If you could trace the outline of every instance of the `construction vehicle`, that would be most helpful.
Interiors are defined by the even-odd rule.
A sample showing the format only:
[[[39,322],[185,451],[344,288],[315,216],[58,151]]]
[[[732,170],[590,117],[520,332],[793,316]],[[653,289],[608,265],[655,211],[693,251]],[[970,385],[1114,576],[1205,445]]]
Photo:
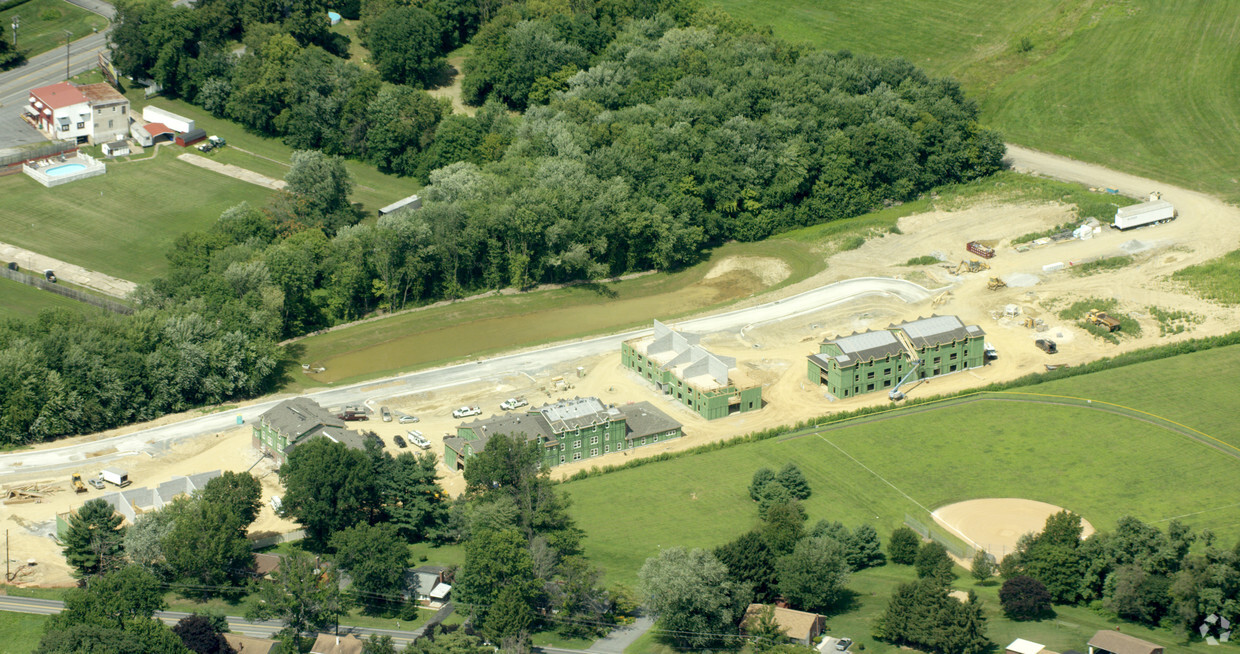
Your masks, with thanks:
[[[337,414],[337,418],[344,421],[360,421],[369,420],[369,416],[365,407],[357,406],[347,406],[343,408],[341,413]]]
[[[977,241],[971,241],[966,245],[966,249],[970,252],[987,259],[993,258],[995,254],[995,250]]]
[[[85,486],[79,473],[73,473],[71,483],[75,493],[84,493],[88,491],[87,487]]]
[[[1086,318],[1089,322],[1095,325],[1106,328],[1108,331],[1113,332],[1120,330],[1121,324],[1118,320],[1110,316],[1106,312],[1095,309],[1089,311]]]
[[[1038,339],[1034,342],[1036,346],[1048,354],[1053,354],[1057,353],[1057,345],[1053,340],[1045,339]]]
[[[989,269],[989,265],[982,261],[975,259],[966,261],[962,260],[952,273],[958,275],[964,273],[974,273]]]
[[[991,277],[986,287],[990,290],[998,290],[1006,287],[1008,285],[998,277]]]
[[[897,383],[889,392],[889,399],[894,402],[905,399],[905,394],[900,391],[900,388],[916,373],[923,361],[917,349],[903,330],[894,330],[893,333],[904,349],[913,365],[907,374],[901,379]]]
[[[100,472],[99,478],[104,481],[120,487],[127,487],[131,483],[127,476],[127,472],[123,470],[111,468],[107,468]]]

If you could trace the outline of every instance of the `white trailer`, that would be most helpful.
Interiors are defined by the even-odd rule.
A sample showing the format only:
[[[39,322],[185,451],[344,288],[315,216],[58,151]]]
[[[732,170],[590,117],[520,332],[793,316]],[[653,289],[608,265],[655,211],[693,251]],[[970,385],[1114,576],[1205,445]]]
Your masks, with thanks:
[[[143,108],[142,116],[145,121],[149,123],[161,123],[174,130],[181,133],[192,132],[195,128],[195,121],[191,119],[161,108],[149,105]]]
[[[100,478],[104,481],[120,487],[126,487],[131,483],[127,476],[127,472],[123,470],[110,468],[104,469],[100,472]]]
[[[1120,230],[1124,230],[1175,219],[1178,215],[1173,205],[1167,201],[1159,199],[1134,205],[1118,208],[1112,227]]]

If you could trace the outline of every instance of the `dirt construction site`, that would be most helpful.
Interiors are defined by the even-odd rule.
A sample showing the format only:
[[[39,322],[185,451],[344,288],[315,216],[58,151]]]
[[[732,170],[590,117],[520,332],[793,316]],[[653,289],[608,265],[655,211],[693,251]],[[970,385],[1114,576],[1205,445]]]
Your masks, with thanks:
[[[860,407],[891,404],[883,391],[840,400],[806,379],[806,359],[824,339],[936,314],[959,316],[964,323],[980,325],[999,356],[985,366],[903,387],[909,398],[948,393],[1045,370],[1047,365],[1072,365],[1173,340],[1221,334],[1240,328],[1237,312],[1202,300],[1167,279],[1173,271],[1235,250],[1240,239],[1240,210],[1191,191],[1177,190],[1164,196],[1178,206],[1178,221],[1122,232],[1103,227],[1086,240],[1072,239],[1016,250],[1010,240],[1074,220],[1074,207],[1054,204],[1020,204],[982,199],[962,209],[915,214],[899,220],[899,234],[874,235],[860,248],[831,255],[824,272],[772,295],[754,297],[728,309],[756,305],[841,280],[869,277],[900,277],[929,289],[925,300],[911,303],[889,295],[866,295],[788,319],[703,335],[702,345],[716,354],[734,357],[744,378],[764,385],[765,408],[710,422],[664,395],[620,364],[620,351],[538,369],[519,370],[495,380],[367,401],[372,417],[353,426],[378,433],[390,452],[400,453],[393,438],[415,428],[442,460],[443,440],[462,421],[451,418],[453,408],[479,405],[483,418],[500,413],[499,403],[510,397],[523,397],[533,406],[576,396],[596,396],[609,404],[649,401],[683,424],[685,437],[635,450],[558,466],[551,473],[559,478],[595,466],[623,463],[630,457],[680,450],[717,440]],[[251,471],[262,480],[265,508],[251,531],[253,538],[293,531],[297,525],[273,515],[269,498],[283,493],[271,463],[251,447],[251,426],[241,425],[220,433],[182,441],[157,454],[143,454],[97,465],[83,459],[79,473],[93,478],[102,467],[126,468],[135,487],[154,487],[174,476],[217,470]],[[30,501],[0,505],[0,519],[11,532],[11,561],[37,561],[14,582],[48,586],[73,582],[54,540],[55,516],[115,488],[74,494],[68,473],[1,484],[3,490],[40,484],[60,487]],[[1120,312],[1142,326],[1140,335],[1120,334],[1118,344],[1107,343],[1071,321],[1058,319],[1058,311],[1077,301],[1092,298],[1114,299]],[[788,276],[786,264],[776,259],[745,258],[719,261],[714,276],[743,270],[772,285]],[[1190,312],[1197,319],[1182,333],[1163,337],[1150,307]],[[979,258],[965,250],[966,242],[980,240],[996,250],[987,270],[957,273],[958,263]],[[1128,254],[1133,261],[1121,269],[1087,275],[1072,272],[1082,262]],[[443,485],[454,495],[465,488],[461,472],[442,468]],[[416,424],[380,420],[381,406],[418,417]],[[1060,352],[1048,355],[1034,345],[1036,339],[1054,339]],[[910,258],[936,256],[936,263],[906,267]],[[1117,174],[1132,189],[1149,182]],[[987,287],[992,276],[1007,284],[996,291]]]

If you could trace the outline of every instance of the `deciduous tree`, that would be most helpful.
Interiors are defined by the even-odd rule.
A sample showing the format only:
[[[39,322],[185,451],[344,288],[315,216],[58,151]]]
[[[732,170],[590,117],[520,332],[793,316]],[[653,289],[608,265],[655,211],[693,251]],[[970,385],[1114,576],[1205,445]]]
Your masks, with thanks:
[[[400,594],[405,588],[405,579],[409,553],[407,542],[400,536],[396,527],[390,524],[382,523],[374,525],[358,525],[333,534],[330,541],[332,548],[336,551],[335,560],[353,580],[352,590],[362,603],[369,605],[399,603],[401,599]]]
[[[658,617],[660,625],[669,640],[681,647],[697,649],[715,648],[728,641],[726,635],[734,633],[746,607],[750,591],[732,577],[726,568],[710,552],[699,549],[687,550],[679,547],[662,549],[657,556],[647,559],[638,574],[646,604]]]
[[[258,479],[248,472],[225,471],[220,476],[208,481],[202,493],[203,501],[225,507],[227,511],[239,517],[243,527],[247,528],[257,517],[262,505],[262,489]]]
[[[1036,620],[1050,613],[1051,606],[1051,597],[1045,586],[1034,578],[1023,575],[1018,575],[1005,581],[999,591],[1000,605],[1007,616],[1014,620]]]
[[[316,438],[301,444],[290,453],[287,463],[278,470],[286,491],[282,501],[285,513],[298,521],[306,530],[308,542],[314,547],[323,548],[333,533],[360,523],[369,523],[380,511],[379,491],[371,460],[365,454],[324,438]]]
[[[250,620],[280,619],[286,623],[285,633],[298,634],[306,631],[326,629],[346,612],[340,592],[338,570],[333,566],[325,566],[312,555],[304,552],[296,552],[284,557],[270,579],[259,582],[257,589],[257,601],[251,604],[246,616]]]
[[[798,542],[793,552],[779,559],[777,565],[780,592],[796,609],[814,612],[827,612],[838,601],[848,579],[850,570],[847,564],[845,547],[833,539],[819,537],[804,539]]]
[[[921,544],[921,540],[917,533],[910,528],[902,526],[893,531],[888,544],[888,555],[892,562],[903,565],[911,565],[915,563]]]

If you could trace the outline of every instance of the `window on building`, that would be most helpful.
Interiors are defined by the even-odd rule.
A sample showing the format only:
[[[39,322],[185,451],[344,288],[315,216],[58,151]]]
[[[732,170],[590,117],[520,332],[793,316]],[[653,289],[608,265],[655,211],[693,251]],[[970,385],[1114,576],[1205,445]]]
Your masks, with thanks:
[[[581,459],[581,453],[576,451],[573,455],[573,460],[576,461]]]
[[[83,129],[85,124],[84,122],[78,122],[77,125],[77,129]]]
[[[941,357],[936,357],[933,359],[933,363],[935,364],[939,364],[941,360]]]
[[[949,372],[956,372],[957,370],[957,366],[956,364],[952,364],[949,368]]]
[[[652,436],[652,443],[654,442],[658,442],[659,439],[657,434]]]
[[[111,128],[113,127],[113,120],[109,119],[108,123],[108,127]]]
[[[643,437],[641,440],[640,444],[642,445],[646,445],[646,438]]]
[[[566,444],[562,442],[559,444],[559,448],[562,452],[563,451],[566,449]]]
[[[884,381],[883,386],[885,388],[890,387],[892,384],[892,380],[889,379]]]
[[[562,455],[560,457],[560,463],[565,463],[566,459],[566,457]]]
[[[950,355],[949,360],[957,360],[959,354],[954,352]]]
[[[126,107],[122,106],[121,109],[121,113],[124,114],[126,113]]]
[[[871,371],[867,373],[867,379],[873,379],[875,376],[875,372]]]
[[[867,391],[873,391],[875,388],[875,384],[871,383],[867,385]]]
[[[575,440],[573,444],[574,449],[580,449],[582,445],[582,441],[580,440]]]
[[[609,453],[611,451],[610,449],[610,445],[605,445],[604,447],[604,451],[605,453]]]
[[[594,445],[598,443],[598,437],[597,435],[590,437],[590,444]]]
[[[885,367],[883,374],[886,376],[891,374],[892,369],[890,367],[886,368]]]
[[[590,455],[591,457],[595,457],[599,455],[599,449],[597,448],[592,448],[590,451]]]

